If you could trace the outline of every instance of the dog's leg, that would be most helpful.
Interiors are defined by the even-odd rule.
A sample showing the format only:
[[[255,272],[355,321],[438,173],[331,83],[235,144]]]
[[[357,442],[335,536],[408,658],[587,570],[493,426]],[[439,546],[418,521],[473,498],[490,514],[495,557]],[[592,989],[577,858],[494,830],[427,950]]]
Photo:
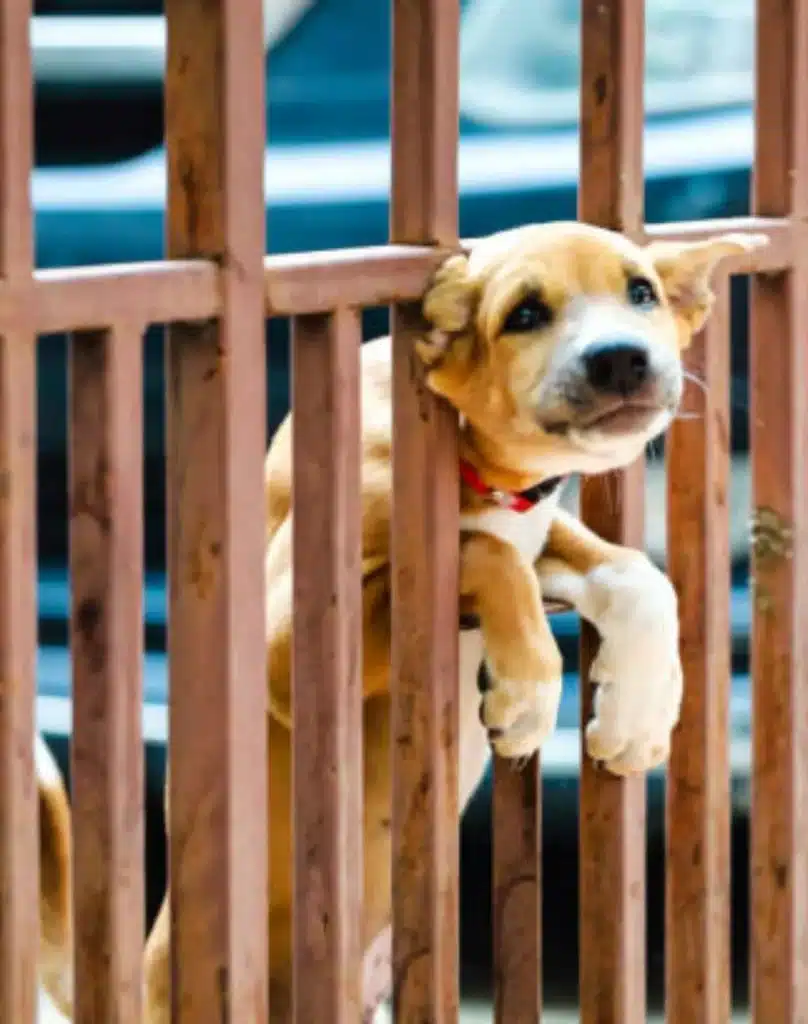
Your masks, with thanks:
[[[679,718],[683,684],[679,650],[678,600],[669,579],[643,553],[605,542],[568,513],[559,511],[551,528],[543,554],[536,565],[542,591],[547,598],[568,602],[597,629],[602,642],[591,668],[591,679],[597,686],[593,717],[585,729],[588,754],[617,775],[645,771],[664,762],[669,755],[671,733]]]
[[[39,971],[42,985],[55,1006],[67,1017],[72,1017],[73,983],[71,824],[69,805],[62,777],[56,762],[44,741],[37,735],[35,741],[35,765],[37,778],[39,810],[40,890],[40,942]]]
[[[479,616],[485,647],[485,682],[480,716],[488,732],[494,750],[505,758],[523,758],[535,752],[555,727],[561,693],[562,661],[545,614],[538,580],[531,564],[512,546],[486,534],[476,533],[463,540],[461,552],[461,597],[472,600]]]
[[[170,917],[169,894],[167,891],[147,941],[144,956],[144,1024],[169,1024],[171,1012],[170,996]]]

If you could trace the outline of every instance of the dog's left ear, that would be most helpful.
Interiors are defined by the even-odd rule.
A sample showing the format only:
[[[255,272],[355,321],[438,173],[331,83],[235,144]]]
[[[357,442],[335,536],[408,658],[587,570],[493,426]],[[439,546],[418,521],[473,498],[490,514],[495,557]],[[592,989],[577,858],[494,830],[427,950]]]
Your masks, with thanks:
[[[666,294],[674,310],[685,322],[691,334],[697,332],[709,317],[714,297],[710,286],[712,276],[719,263],[726,258],[751,252],[768,244],[766,235],[734,233],[695,242],[660,242],[649,245],[647,251],[662,282]]]
[[[427,336],[417,346],[418,353],[425,365],[431,367],[438,363],[447,352],[454,338],[465,331],[472,323],[478,290],[470,277],[468,257],[461,253],[448,257],[436,272],[426,291],[422,305],[422,312],[431,328]]]

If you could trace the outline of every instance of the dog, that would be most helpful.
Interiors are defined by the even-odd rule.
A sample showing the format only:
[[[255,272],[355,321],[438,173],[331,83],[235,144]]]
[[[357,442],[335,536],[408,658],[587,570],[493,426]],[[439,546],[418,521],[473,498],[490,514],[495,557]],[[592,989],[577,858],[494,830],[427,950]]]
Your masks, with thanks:
[[[593,624],[601,640],[590,674],[597,688],[585,737],[587,754],[617,776],[645,772],[666,762],[682,696],[677,598],[671,583],[643,552],[605,542],[559,504],[565,480],[573,474],[597,474],[629,465],[672,423],[684,389],[682,354],[707,319],[712,305],[711,276],[721,261],[765,245],[764,236],[731,233],[696,242],[637,244],[615,232],[574,222],[527,226],[495,234],[444,260],[422,300],[426,328],[417,348],[428,386],[456,409],[460,424],[460,609],[475,628],[460,630],[459,797],[463,808],[481,779],[491,752],[517,762],[537,752],[554,728],[561,695],[562,661],[545,612],[545,602],[563,602]],[[361,351],[364,743],[364,876],[363,941],[376,963],[388,961],[391,918],[390,605],[390,535],[392,478],[391,343],[387,336],[365,344]],[[271,815],[269,927],[272,1023],[289,1020],[292,977],[291,703],[292,581],[292,412],[271,441],[265,464],[267,539],[265,557]],[[167,1024],[170,1018],[170,927],[167,895],[144,951],[146,1024]],[[364,1020],[370,1020],[387,987],[367,969]]]

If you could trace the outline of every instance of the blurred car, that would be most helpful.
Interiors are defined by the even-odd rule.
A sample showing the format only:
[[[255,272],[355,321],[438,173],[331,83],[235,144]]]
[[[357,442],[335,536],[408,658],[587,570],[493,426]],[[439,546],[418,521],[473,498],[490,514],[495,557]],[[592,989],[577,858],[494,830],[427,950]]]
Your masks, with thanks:
[[[37,164],[33,180],[37,263],[42,267],[158,259],[163,253],[165,157],[162,145],[162,72],[166,32],[158,0],[40,0],[32,33],[36,78]],[[390,5],[379,0],[268,1],[269,89],[266,181],[268,246],[272,253],[384,243],[387,234],[389,175],[388,140]],[[562,0],[467,0],[463,5],[461,60],[460,222],[463,236],[480,236],[518,223],[575,217],[578,164],[579,5]],[[753,0],[649,0],[646,137],[647,217],[652,223],[747,214],[752,147]],[[64,338],[46,338],[40,346],[40,589],[39,721],[65,768],[70,728],[66,476],[66,347]],[[146,640],[144,729],[147,745],[151,907],[159,895],[162,848],[161,798],[166,732],[162,335],[152,329],[145,344],[146,476]],[[547,827],[563,830],[575,821],[578,766],[577,620],[559,615],[555,624],[571,668],[558,732],[543,754]],[[733,777],[741,784],[748,770],[749,693],[748,674],[749,609],[743,525],[733,531]],[[744,292],[739,286],[734,297],[733,374],[734,385],[733,450],[741,471],[748,442],[745,408],[746,357]],[[269,327],[270,432],[289,406],[284,323]],[[488,825],[488,790],[485,784],[466,817],[465,833]],[[664,517],[657,469],[649,519],[658,526]],[[364,318],[367,336],[385,329],[386,312],[377,309]],[[660,779],[651,785],[652,802],[659,806]]]

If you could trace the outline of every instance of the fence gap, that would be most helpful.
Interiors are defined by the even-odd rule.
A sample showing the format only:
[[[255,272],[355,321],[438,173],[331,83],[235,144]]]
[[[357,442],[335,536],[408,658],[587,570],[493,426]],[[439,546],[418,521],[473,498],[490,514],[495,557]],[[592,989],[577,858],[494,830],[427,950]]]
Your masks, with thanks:
[[[235,1022],[267,1020],[267,775],[256,768],[267,763],[263,551],[265,536],[262,466],[265,446],[264,292],[262,260],[264,251],[263,182],[265,119],[261,0],[167,0],[166,134],[168,173],[167,247],[171,258],[208,257],[220,267],[221,317],[213,322],[171,325],[167,340],[167,485],[170,691],[170,874],[172,937],[172,1019],[182,1024],[207,1019]]]
[[[806,688],[808,597],[805,525],[808,521],[808,397],[805,383],[808,378],[808,260],[804,228],[808,205],[808,4],[797,0],[758,0],[755,171],[753,181],[753,212],[758,215],[790,217],[795,237],[793,269],[774,275],[752,277],[750,334],[751,454],[753,489],[752,541],[753,607],[753,716],[751,854],[751,1010],[755,1024],[793,1024],[808,1018],[808,692]]]
[[[358,311],[341,309],[332,314],[297,317],[293,322],[293,448],[294,646],[293,650],[294,964],[294,1020],[300,1024],[316,1021],[357,1024],[361,1017],[363,872],[362,643],[359,357],[361,325]]]
[[[730,284],[726,276],[716,285],[716,302],[710,319],[685,355],[686,370],[703,384],[687,383],[681,417],[672,424],[666,446],[668,499],[667,568],[679,596],[681,649],[685,682],[680,724],[674,734],[667,776],[666,867],[666,1011],[668,1024],[726,1024],[730,1016],[730,824],[729,707],[731,682],[729,500],[730,439]]]
[[[142,330],[128,327],[82,332],[72,336],[70,358],[70,506],[71,640],[73,671],[72,795],[74,831],[75,979],[75,1019],[140,1024],[142,1013],[142,971],[144,923],[143,753],[141,735],[143,632],[142,601],[143,526],[142,515]]]
[[[580,1000],[582,1024],[646,1024],[645,935],[645,843],[646,784],[644,778],[617,779],[596,768],[583,751],[580,784]],[[580,155],[579,219],[638,237],[643,227],[643,160],[644,6],[628,0],[582,0],[581,151]],[[588,525],[609,541],[644,547],[644,465],[641,459],[625,471],[582,482],[581,512]],[[583,623],[581,653],[582,724],[587,722],[591,713],[591,694],[587,679],[588,669],[597,648],[597,634]]]

